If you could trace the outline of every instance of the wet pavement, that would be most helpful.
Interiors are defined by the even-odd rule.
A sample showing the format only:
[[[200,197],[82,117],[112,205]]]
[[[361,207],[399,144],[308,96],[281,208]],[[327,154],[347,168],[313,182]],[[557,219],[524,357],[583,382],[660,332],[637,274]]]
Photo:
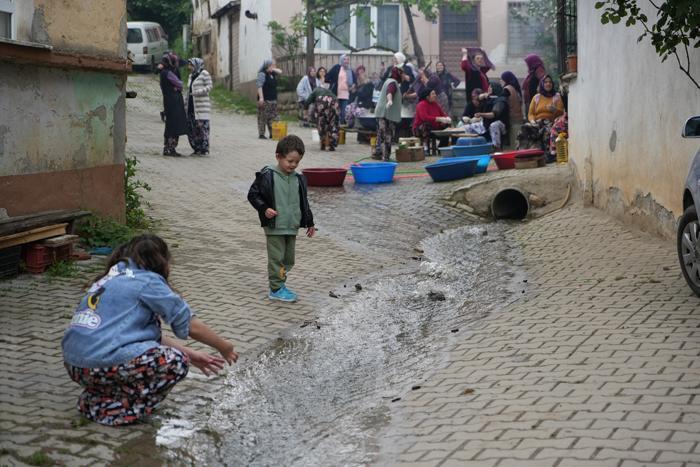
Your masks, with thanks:
[[[119,430],[83,423],[73,407],[80,389],[68,379],[61,364],[60,343],[63,328],[81,294],[82,280],[26,276],[0,283],[0,353],[0,465],[23,465],[43,460],[68,465],[461,465],[613,466],[697,464],[700,408],[696,402],[700,347],[696,330],[698,301],[682,283],[672,244],[630,229],[597,212],[573,206],[533,222],[472,226],[463,212],[441,202],[457,184],[432,184],[426,178],[404,179],[382,187],[357,187],[349,181],[340,189],[311,189],[310,198],[320,231],[318,238],[298,240],[297,265],[290,275],[290,286],[301,295],[298,304],[269,303],[266,298],[264,237],[244,196],[256,170],[273,161],[274,142],[257,140],[254,118],[213,112],[211,157],[164,158],[160,156],[162,127],[158,115],[160,96],[152,76],[136,76],[129,81],[140,97],[128,102],[128,153],[139,158],[140,177],[154,188],[146,196],[175,257],[172,280],[201,318],[236,343],[242,361],[219,377],[205,378],[195,370],[172,393],[151,423]],[[339,166],[363,157],[369,147],[350,142],[334,153],[321,152],[310,143],[310,130],[293,128],[310,144],[302,166]]]

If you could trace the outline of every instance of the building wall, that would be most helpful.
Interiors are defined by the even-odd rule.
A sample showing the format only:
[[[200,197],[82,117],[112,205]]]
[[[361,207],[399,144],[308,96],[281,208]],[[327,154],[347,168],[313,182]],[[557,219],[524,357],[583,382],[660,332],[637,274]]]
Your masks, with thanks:
[[[680,138],[682,125],[689,116],[700,114],[700,92],[677,67],[673,57],[662,64],[647,38],[638,44],[639,27],[626,28],[622,25],[601,25],[598,12],[587,2],[578,2],[578,77],[570,86],[569,108],[570,142],[570,157],[575,168],[586,200],[624,220],[635,223],[650,231],[670,238],[674,236],[675,220],[682,212],[682,198],[684,182],[693,156],[698,148],[698,140]],[[700,75],[700,52],[696,49],[691,57],[695,75]],[[650,18],[656,16],[651,12],[646,12]]]
[[[58,2],[51,0],[26,0],[17,9],[17,40],[52,45],[51,51],[35,47],[4,44],[0,59],[0,131],[0,205],[12,216],[52,209],[71,208],[92,209],[119,219],[124,217],[123,177],[126,130],[125,118],[126,46],[126,0],[97,0],[89,2]]]

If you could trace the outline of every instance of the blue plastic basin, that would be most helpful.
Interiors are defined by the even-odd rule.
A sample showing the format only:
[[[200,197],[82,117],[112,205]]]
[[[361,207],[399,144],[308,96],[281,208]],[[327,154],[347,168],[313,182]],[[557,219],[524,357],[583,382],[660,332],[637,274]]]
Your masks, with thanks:
[[[493,152],[493,148],[492,144],[489,143],[485,144],[480,144],[468,146],[461,146],[457,145],[452,147],[453,150],[452,153],[454,157],[472,156],[489,154]]]
[[[447,160],[444,159],[435,163],[424,166],[426,170],[434,182],[441,182],[455,180],[473,176],[476,170],[478,161],[477,159],[465,160],[453,158]]]
[[[487,142],[485,138],[481,136],[477,136],[473,137],[462,137],[458,138],[456,146],[470,146],[477,145],[486,144]]]
[[[358,165],[352,165],[350,166],[355,182],[359,184],[367,184],[392,183],[395,170],[398,164],[394,162],[363,162]]]
[[[448,157],[440,159],[435,163],[447,163],[451,161],[458,160],[477,160],[476,172],[477,174],[484,173],[487,171],[492,156],[488,154],[484,155],[469,156],[457,157]]]

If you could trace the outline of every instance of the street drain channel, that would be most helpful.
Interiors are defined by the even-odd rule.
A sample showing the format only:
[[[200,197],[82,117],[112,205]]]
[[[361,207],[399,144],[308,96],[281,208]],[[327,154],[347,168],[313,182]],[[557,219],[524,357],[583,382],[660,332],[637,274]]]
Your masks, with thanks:
[[[424,260],[403,271],[383,272],[364,278],[359,288],[347,287],[347,292],[331,302],[334,306],[324,309],[312,325],[292,328],[253,360],[233,368],[207,407],[194,410],[181,409],[176,418],[164,419],[157,437],[170,460],[195,459],[198,464],[273,466],[356,465],[370,463],[381,455],[381,434],[392,429],[392,409],[413,391],[420,392],[421,384],[433,373],[447,363],[449,345],[461,336],[460,330],[467,330],[470,323],[496,310],[519,294],[522,282],[513,263],[516,254],[505,237],[506,226],[497,223],[486,226],[467,226],[445,232],[423,241]]]

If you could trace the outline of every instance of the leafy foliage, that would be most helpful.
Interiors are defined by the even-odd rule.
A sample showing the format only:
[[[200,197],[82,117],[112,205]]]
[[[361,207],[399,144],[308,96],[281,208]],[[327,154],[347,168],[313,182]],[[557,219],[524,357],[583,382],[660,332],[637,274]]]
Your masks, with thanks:
[[[50,278],[54,278],[59,277],[69,278],[76,277],[79,272],[77,266],[71,261],[59,261],[50,265],[46,272]]]
[[[640,23],[644,30],[637,40],[641,41],[649,35],[652,44],[663,62],[671,56],[675,57],[679,67],[699,90],[698,78],[692,75],[690,49],[700,48],[700,3],[696,0],[667,0],[662,2],[649,0],[649,4],[656,10],[656,22],[652,23],[639,7],[637,0],[607,0],[595,2],[595,8],[601,10],[601,24],[617,24],[624,20],[627,27]]]
[[[130,240],[136,233],[133,229],[110,218],[99,216],[95,214],[80,222],[78,230],[83,243],[88,247],[105,247],[103,246],[115,247]]]
[[[554,76],[564,71],[558,69],[558,60],[556,38],[556,33],[558,25],[557,10],[557,0],[530,0],[524,13],[519,9],[513,9],[514,16],[517,20],[529,25],[531,18],[537,18],[541,23],[541,28],[537,29],[535,45],[539,50],[541,57],[548,66]]]
[[[137,228],[149,228],[149,220],[145,213],[142,204],[148,204],[144,201],[140,190],[150,191],[151,187],[146,183],[136,179],[136,176],[138,160],[134,157],[127,157],[125,161],[125,169],[124,186],[126,210],[126,219],[128,227]]]
[[[192,12],[192,5],[191,0],[127,0],[127,10],[129,21],[154,21],[159,23],[164,29],[169,36],[169,41],[172,43],[180,32],[183,24],[189,24],[189,19]]]

